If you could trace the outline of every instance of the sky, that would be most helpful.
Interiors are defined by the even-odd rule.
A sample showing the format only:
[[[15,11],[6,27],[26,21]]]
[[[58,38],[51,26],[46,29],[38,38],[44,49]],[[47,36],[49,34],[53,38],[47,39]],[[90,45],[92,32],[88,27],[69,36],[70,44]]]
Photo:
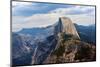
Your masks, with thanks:
[[[12,4],[12,30],[13,32],[17,32],[23,29],[24,28],[42,27],[45,27],[53,24],[57,22],[60,16],[61,17],[68,17],[73,21],[71,22],[76,23],[80,25],[86,25],[84,26],[88,25],[95,24],[95,7],[93,6],[85,6],[66,4],[61,4],[47,3],[27,2],[23,2],[13,1]]]

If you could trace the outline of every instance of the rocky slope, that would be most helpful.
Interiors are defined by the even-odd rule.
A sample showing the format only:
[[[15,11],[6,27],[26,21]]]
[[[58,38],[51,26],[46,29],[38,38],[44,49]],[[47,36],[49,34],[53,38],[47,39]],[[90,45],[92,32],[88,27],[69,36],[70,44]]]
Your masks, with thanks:
[[[13,33],[12,36],[13,43],[12,44],[12,64],[16,66],[17,65],[29,65],[42,64],[55,63],[72,62],[87,61],[91,61],[95,60],[95,49],[96,49],[95,45],[94,45],[84,42],[84,40],[81,40],[80,36],[79,35],[75,26],[69,18],[64,17],[60,17],[57,23],[53,25],[49,26],[45,28],[36,28],[28,29],[24,29],[16,33]]]
[[[70,36],[66,38],[65,39],[66,34],[64,33],[62,33],[62,38],[58,39],[61,41],[56,45],[60,44],[59,47],[54,50],[47,58],[44,62],[44,64],[55,63],[65,63],[65,62],[69,63],[70,61],[70,63],[75,62],[82,62],[95,61],[96,59],[96,55],[95,51],[96,53],[96,49],[95,45],[80,41],[80,40],[73,39],[73,38],[74,37]]]
[[[68,62],[66,63],[72,62],[70,63],[75,62],[80,62],[95,61],[96,59],[96,55],[95,51],[96,53],[96,49],[95,45],[90,43],[90,44],[83,41],[81,41],[81,40],[76,29],[74,25],[70,19],[65,17],[61,17],[60,20],[60,22],[63,22],[59,24],[61,25],[63,26],[59,28],[61,28],[62,29],[60,33],[58,33],[57,38],[58,36],[57,41],[58,41],[55,49],[47,58],[44,62],[44,64],[53,63],[63,63]]]

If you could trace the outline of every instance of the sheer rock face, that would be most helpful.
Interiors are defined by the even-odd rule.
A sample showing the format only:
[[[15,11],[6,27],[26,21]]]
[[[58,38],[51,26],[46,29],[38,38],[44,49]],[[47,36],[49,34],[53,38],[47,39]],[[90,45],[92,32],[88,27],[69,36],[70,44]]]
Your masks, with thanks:
[[[69,35],[72,35],[79,39],[80,39],[80,38],[74,25],[71,20],[72,19],[70,19],[66,17],[60,17],[58,22],[58,26],[57,24],[55,31],[58,32],[63,32]],[[58,34],[57,32],[56,34]]]

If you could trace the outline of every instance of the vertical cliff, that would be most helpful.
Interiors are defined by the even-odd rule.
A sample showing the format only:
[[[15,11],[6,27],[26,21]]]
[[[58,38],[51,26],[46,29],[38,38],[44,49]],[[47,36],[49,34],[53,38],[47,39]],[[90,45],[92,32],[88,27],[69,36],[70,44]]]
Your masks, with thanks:
[[[63,26],[63,32],[65,32],[67,34],[71,34],[79,38],[80,38],[74,25],[71,20],[72,19],[70,19],[66,17],[62,17],[61,19]]]

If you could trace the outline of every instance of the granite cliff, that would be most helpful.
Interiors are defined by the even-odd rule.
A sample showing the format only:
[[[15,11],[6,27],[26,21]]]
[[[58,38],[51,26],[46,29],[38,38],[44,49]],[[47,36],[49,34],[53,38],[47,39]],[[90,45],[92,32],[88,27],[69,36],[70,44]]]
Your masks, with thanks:
[[[31,65],[42,64],[57,63],[74,62],[88,61],[92,61],[96,60],[96,49],[95,45],[92,45],[92,43],[88,43],[83,40],[81,42],[81,39],[75,26],[72,22],[71,19],[70,19],[66,17],[60,17],[57,22],[53,25],[43,28],[36,28],[28,29],[24,29],[16,33],[13,33],[12,37],[13,41],[12,46],[12,57],[13,61],[12,61],[14,66],[21,65]]]

